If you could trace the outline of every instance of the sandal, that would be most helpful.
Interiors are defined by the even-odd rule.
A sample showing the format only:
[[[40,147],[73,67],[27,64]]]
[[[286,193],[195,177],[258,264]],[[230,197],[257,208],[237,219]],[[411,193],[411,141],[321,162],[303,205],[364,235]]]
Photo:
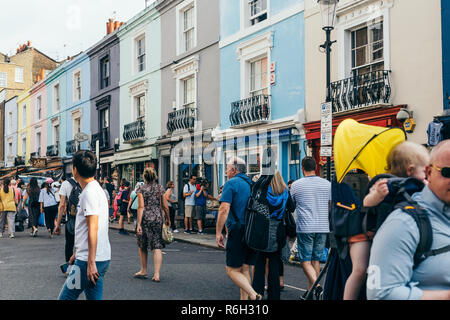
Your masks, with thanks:
[[[152,278],[153,283],[154,282],[158,282],[159,283],[160,282],[159,278],[158,280],[154,278]]]
[[[148,278],[146,274],[145,275],[137,273],[135,273],[134,276],[134,278],[141,279],[146,279]]]

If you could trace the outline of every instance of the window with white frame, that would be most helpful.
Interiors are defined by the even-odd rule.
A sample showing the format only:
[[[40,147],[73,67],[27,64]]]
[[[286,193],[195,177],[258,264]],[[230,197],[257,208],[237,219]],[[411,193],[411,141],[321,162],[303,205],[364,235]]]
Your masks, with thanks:
[[[53,130],[53,145],[57,146],[59,145],[60,137],[60,131],[59,124],[55,124],[57,125],[54,125]]]
[[[15,82],[23,83],[24,81],[24,72],[22,67],[16,67],[15,70]]]
[[[81,117],[77,117],[73,119],[73,136],[76,136],[74,135],[81,132]]]
[[[183,87],[183,107],[188,108],[195,108],[196,94],[196,81],[195,76],[192,76],[183,80],[182,79]]]
[[[251,26],[256,24],[267,19],[267,13],[268,15],[267,6],[267,0],[243,0],[248,2],[249,17],[248,15],[249,23],[250,27]]]
[[[183,12],[183,51],[188,51],[195,47],[195,8],[193,5],[189,7]]]
[[[352,61],[352,70],[356,75],[360,75],[374,71],[384,70],[384,49],[383,26],[383,18],[378,18],[357,27],[351,30],[351,39]]]
[[[0,87],[7,87],[7,73],[5,72],[0,72]]]
[[[268,61],[267,56],[249,61],[250,72],[249,73],[250,78],[249,95],[251,97],[263,94],[268,94],[269,81],[268,74]]]
[[[37,132],[36,135],[36,140],[35,149],[36,147],[35,152],[38,153],[36,154],[40,156],[41,150],[41,132]]]
[[[36,102],[37,100],[37,120],[41,120],[42,116],[42,97],[40,96],[38,96]]]
[[[100,60],[100,72],[101,76],[100,83],[100,89],[102,89],[108,87],[110,84],[110,60],[108,55]]]
[[[140,120],[144,118],[145,116],[145,94],[141,94],[143,95],[136,96],[134,99],[135,103],[135,110],[136,120]]]
[[[27,107],[25,103],[22,107],[22,128],[26,128],[27,114]]]
[[[100,110],[100,130],[109,128],[109,108],[105,108]]]
[[[60,109],[60,88],[59,84],[55,84],[54,89],[54,108],[55,112],[59,111]]]
[[[145,70],[145,65],[146,51],[145,46],[146,48],[145,39],[145,34],[140,36],[135,40],[136,64],[136,70],[137,72],[141,72]]]
[[[78,71],[74,73],[74,81],[73,79],[74,87],[74,100],[72,101],[76,101],[81,100],[82,96],[81,79],[81,71]]]
[[[26,137],[22,137],[22,151],[21,153],[23,158],[25,159],[26,153]]]

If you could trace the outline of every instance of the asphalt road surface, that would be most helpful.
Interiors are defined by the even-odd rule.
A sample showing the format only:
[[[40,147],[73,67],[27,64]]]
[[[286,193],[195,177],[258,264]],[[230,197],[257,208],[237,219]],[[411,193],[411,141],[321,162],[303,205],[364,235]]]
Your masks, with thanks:
[[[166,247],[163,251],[163,264],[161,272],[161,283],[155,283],[151,281],[153,266],[152,254],[149,254],[149,280],[134,279],[133,274],[139,270],[139,259],[135,236],[131,234],[126,236],[118,234],[117,230],[110,230],[110,240],[112,248],[112,260],[104,282],[104,300],[239,300],[239,291],[225,273],[225,252],[187,243],[176,242]],[[16,239],[9,239],[6,231],[0,242],[0,300],[53,300],[57,298],[65,279],[59,268],[60,264],[64,263],[64,235],[49,238],[45,229],[41,227],[37,238],[31,238],[28,230],[16,234]],[[281,300],[296,300],[304,293],[307,286],[307,281],[301,268],[285,264],[285,288],[281,294]],[[79,299],[85,299],[83,293]]]

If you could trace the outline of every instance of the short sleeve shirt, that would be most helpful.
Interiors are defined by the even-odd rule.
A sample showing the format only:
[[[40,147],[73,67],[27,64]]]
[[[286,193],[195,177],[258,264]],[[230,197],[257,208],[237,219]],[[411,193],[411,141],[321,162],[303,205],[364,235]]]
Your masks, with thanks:
[[[226,223],[227,229],[231,226],[236,223],[231,210],[233,210],[238,218],[241,224],[245,224],[245,213],[249,196],[250,198],[251,189],[250,185],[253,183],[251,181],[245,174],[241,173],[226,182],[223,188],[222,194],[220,198],[220,202],[225,202],[230,204],[230,211]]]
[[[196,195],[195,203],[196,206],[206,206],[206,198],[204,194],[204,191],[203,190],[199,196],[198,198]],[[200,191],[196,191],[195,194],[197,195]]]
[[[185,197],[185,205],[188,205],[195,206],[195,198],[196,186],[189,183],[188,183],[184,186],[183,193],[188,193],[192,191],[194,191],[191,196],[187,197]]]
[[[98,216],[97,248],[96,255],[96,261],[100,262],[105,261],[109,261],[111,258],[111,250],[108,233],[109,229],[109,216],[107,199],[103,190],[100,186],[97,181],[91,181],[80,194],[75,228],[75,241],[76,259],[83,261],[88,261],[88,232],[87,217],[94,215]]]
[[[61,196],[65,196],[67,201],[73,188],[69,181],[67,180],[63,182],[59,191],[59,195]],[[73,179],[73,180],[75,179],[71,178],[69,179]]]
[[[44,208],[45,207],[49,207],[57,205],[55,194],[57,190],[53,188],[52,187],[49,193],[45,187],[43,190],[42,188],[39,197],[39,202],[43,203]]]

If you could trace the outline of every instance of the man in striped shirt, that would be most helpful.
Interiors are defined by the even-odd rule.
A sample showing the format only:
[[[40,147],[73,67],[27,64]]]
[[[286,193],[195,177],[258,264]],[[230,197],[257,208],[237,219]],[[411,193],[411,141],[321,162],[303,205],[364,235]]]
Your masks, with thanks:
[[[320,273],[320,262],[325,246],[327,235],[330,232],[329,227],[329,205],[331,198],[331,183],[315,175],[316,165],[315,160],[311,157],[305,157],[302,161],[302,169],[304,177],[294,182],[291,188],[291,195],[296,204],[297,224],[297,239],[299,259],[309,282],[309,291]],[[315,293],[318,297],[321,293],[322,289],[318,286]]]

